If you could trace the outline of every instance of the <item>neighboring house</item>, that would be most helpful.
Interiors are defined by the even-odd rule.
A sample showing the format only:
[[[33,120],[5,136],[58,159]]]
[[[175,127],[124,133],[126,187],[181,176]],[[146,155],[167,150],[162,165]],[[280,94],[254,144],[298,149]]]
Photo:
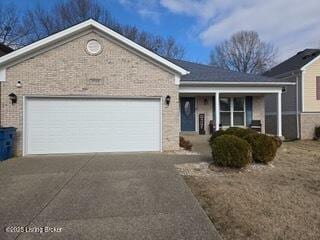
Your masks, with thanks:
[[[280,82],[289,82],[296,83],[295,85],[287,86],[284,90],[282,97],[283,110],[282,114],[283,122],[283,134],[286,138],[293,139],[312,139],[314,135],[315,126],[320,125],[320,49],[304,49],[306,50],[297,53],[297,54],[276,66],[264,74],[266,76],[275,78]],[[276,114],[277,106],[274,96],[270,95],[266,97],[266,129],[267,133],[275,133],[277,128]]]
[[[140,46],[106,27],[92,20],[88,20],[20,49],[0,58],[0,73],[2,84],[1,96],[2,100],[1,119],[3,126],[17,127],[16,150],[17,155],[65,153],[106,152],[150,151],[170,151],[179,149],[179,135],[181,131],[195,133],[199,131],[199,114],[205,114],[204,126],[207,134],[209,121],[213,119],[215,128],[233,126],[247,127],[254,120],[261,120],[264,132],[264,95],[274,92],[281,101],[282,87],[295,83],[275,82],[270,78],[228,71],[213,67],[182,61],[165,59]],[[277,134],[281,136],[281,114],[277,117],[279,124]],[[281,113],[281,103],[277,111]]]

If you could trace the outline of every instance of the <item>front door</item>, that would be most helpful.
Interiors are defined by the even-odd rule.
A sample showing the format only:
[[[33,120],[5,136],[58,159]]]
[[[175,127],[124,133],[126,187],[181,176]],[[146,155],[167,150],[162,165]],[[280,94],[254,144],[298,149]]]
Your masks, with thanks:
[[[195,98],[189,97],[184,97],[180,99],[181,107],[180,108],[181,114],[181,131],[195,131]]]

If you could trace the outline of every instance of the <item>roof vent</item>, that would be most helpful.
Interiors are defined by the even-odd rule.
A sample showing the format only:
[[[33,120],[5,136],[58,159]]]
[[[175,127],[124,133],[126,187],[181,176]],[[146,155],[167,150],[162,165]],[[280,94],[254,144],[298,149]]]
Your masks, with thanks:
[[[96,40],[93,39],[93,40],[88,41],[86,48],[88,53],[92,55],[97,55],[102,52],[102,47],[100,43]]]

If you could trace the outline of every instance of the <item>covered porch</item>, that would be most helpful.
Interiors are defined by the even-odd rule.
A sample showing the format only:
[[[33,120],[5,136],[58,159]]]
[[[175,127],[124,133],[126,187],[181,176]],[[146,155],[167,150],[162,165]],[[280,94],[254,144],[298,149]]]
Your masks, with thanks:
[[[265,104],[264,99],[266,94],[272,93],[277,99],[277,135],[282,137],[281,99],[282,91],[282,86],[275,84],[263,84],[255,83],[239,84],[226,85],[228,84],[219,85],[210,83],[200,84],[198,81],[195,85],[189,82],[180,84],[179,96],[180,94],[180,129],[181,133],[186,134],[190,133],[197,134],[210,134],[218,129],[225,129],[231,127],[241,127],[246,128],[251,127],[263,133],[265,132]]]

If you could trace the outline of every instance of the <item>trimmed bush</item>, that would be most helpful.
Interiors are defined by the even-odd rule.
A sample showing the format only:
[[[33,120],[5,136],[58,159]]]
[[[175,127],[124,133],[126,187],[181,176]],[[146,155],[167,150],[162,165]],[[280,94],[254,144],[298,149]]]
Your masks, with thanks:
[[[276,142],[273,138],[264,134],[249,134],[243,139],[245,140],[251,145],[252,151],[253,161],[260,163],[267,163],[273,160],[275,157],[277,151],[277,147]]]
[[[320,126],[316,126],[318,127],[315,127],[315,137],[318,141],[320,138]]]
[[[240,138],[244,138],[246,136],[250,134],[258,134],[255,130],[247,128],[229,127],[231,128],[229,128],[225,130],[220,130],[213,133],[209,140],[209,143],[212,144],[213,140],[218,137],[222,135],[229,134],[227,135],[232,135],[236,136]]]
[[[224,132],[227,132],[223,130],[219,130],[214,132],[213,133],[210,138],[209,141],[210,145],[213,143],[214,139],[227,133]]]
[[[282,140],[277,136],[271,136],[271,137],[274,141],[278,149],[279,148],[280,148],[282,144]]]
[[[185,148],[183,149],[190,150],[191,152],[192,146],[192,145],[190,141],[186,140],[182,137],[180,137],[179,142],[180,147]]]
[[[250,145],[244,140],[236,136],[228,135],[222,135],[213,139],[211,146],[213,159],[215,164],[219,166],[235,168],[241,168],[245,166],[251,162],[252,158],[252,154]]]
[[[233,135],[238,137],[243,138],[248,135],[251,134],[258,134],[255,130],[248,128],[241,128],[235,127],[232,127],[228,128],[225,132],[226,134]]]

